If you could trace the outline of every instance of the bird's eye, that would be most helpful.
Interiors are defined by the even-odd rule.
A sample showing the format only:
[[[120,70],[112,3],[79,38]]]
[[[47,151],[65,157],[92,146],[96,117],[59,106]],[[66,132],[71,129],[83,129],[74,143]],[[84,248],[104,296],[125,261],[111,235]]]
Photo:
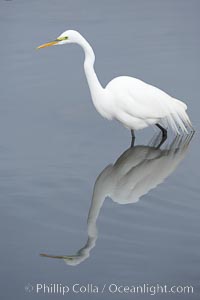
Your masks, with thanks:
[[[61,41],[66,40],[68,39],[67,35],[66,37],[59,37],[55,40],[57,41]]]

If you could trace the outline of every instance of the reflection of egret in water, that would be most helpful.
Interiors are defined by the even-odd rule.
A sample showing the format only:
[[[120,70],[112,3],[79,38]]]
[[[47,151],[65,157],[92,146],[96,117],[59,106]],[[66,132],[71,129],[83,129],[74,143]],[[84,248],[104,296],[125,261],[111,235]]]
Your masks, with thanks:
[[[84,247],[79,250],[75,255],[68,255],[60,256],[44,254],[40,256],[63,259],[69,265],[77,265],[89,257],[91,249],[94,247],[98,236],[96,224],[101,208],[106,197],[110,197],[114,201],[120,204],[136,203],[140,198],[161,183],[175,170],[186,154],[188,146],[192,136],[190,136],[184,139],[177,136],[170,145],[162,149],[155,147],[158,137],[155,138],[148,146],[140,145],[127,149],[117,160],[114,165],[110,164],[102,171],[96,180],[93,191],[92,201],[89,211],[87,225],[88,223],[88,240]]]

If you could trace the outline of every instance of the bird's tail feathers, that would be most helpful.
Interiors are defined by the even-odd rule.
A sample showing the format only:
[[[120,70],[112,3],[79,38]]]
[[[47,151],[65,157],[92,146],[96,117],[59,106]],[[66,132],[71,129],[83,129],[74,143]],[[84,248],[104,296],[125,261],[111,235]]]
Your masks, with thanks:
[[[194,130],[192,126],[192,124],[186,111],[187,106],[182,102],[178,100],[174,99],[176,100],[175,104],[177,104],[173,107],[170,107],[168,111],[168,113],[161,121],[161,123],[165,126],[170,127],[176,134],[180,134],[180,130],[181,131],[188,134],[189,132]]]

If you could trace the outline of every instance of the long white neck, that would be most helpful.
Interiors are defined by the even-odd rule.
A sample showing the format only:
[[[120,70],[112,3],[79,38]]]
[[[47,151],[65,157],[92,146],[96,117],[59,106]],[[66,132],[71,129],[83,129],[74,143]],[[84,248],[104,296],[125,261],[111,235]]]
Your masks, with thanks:
[[[93,101],[96,95],[101,95],[101,94],[103,91],[104,90],[99,81],[95,72],[94,68],[95,56],[92,48],[88,42],[81,36],[79,41],[79,45],[83,48],[85,55],[84,67],[85,73],[90,90]]]

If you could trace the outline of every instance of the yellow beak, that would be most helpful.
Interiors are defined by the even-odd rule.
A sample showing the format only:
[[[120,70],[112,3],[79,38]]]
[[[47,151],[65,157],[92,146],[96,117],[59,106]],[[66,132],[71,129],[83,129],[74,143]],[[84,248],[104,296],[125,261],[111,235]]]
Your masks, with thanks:
[[[59,40],[54,40],[56,41],[52,41],[41,45],[36,48],[38,49],[44,48],[55,45],[59,43]]]

